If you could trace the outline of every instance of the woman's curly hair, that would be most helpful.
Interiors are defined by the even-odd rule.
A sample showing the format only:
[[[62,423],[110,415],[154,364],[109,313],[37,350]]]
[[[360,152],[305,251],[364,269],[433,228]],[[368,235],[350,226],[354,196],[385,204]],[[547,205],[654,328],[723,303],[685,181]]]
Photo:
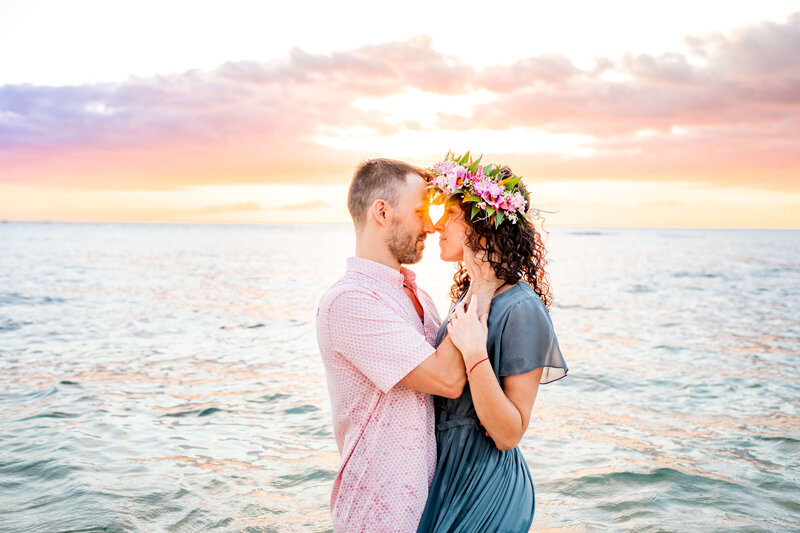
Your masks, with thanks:
[[[496,229],[489,219],[470,219],[472,204],[459,202],[468,228],[467,235],[468,244],[474,252],[484,251],[498,278],[509,284],[515,284],[521,280],[526,281],[540,298],[548,310],[552,306],[552,300],[548,276],[545,270],[547,264],[546,251],[540,234],[531,222],[522,218],[515,224],[507,220]],[[469,287],[470,279],[463,262],[458,262],[453,284],[450,291],[450,297],[454,303]],[[504,165],[501,170],[506,178],[514,176],[513,171]],[[519,183],[528,206],[530,206],[530,196],[526,188]]]

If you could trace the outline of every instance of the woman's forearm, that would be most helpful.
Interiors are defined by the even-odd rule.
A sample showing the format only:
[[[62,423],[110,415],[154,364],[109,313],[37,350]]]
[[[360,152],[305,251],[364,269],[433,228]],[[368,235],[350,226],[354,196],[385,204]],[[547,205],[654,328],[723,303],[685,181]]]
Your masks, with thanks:
[[[499,383],[489,362],[485,361],[477,365],[469,374],[469,381],[472,398],[478,417],[489,435],[495,442],[498,449],[505,450],[515,447],[519,442],[526,429],[523,425],[523,415],[515,405],[508,399]]]
[[[457,306],[454,317],[448,327],[448,332],[453,334],[452,340],[461,351],[466,368],[469,372],[469,380],[472,399],[479,419],[499,449],[510,449],[517,445],[526,429],[528,419],[515,403],[511,401],[499,383],[489,362],[485,335],[475,335],[480,330],[486,331],[486,319],[496,287],[488,283],[475,284],[468,291],[470,306],[466,312],[462,307]]]
[[[494,374],[491,366],[487,360],[476,366],[469,374],[470,388],[474,405],[479,418],[499,449],[511,449],[518,443],[525,431],[522,415],[516,406],[508,399]],[[474,283],[470,288],[470,293],[474,292],[478,296],[476,312],[478,316],[489,313],[492,297],[496,289],[496,284],[482,283]],[[486,347],[476,347],[463,354],[467,371],[487,356]]]

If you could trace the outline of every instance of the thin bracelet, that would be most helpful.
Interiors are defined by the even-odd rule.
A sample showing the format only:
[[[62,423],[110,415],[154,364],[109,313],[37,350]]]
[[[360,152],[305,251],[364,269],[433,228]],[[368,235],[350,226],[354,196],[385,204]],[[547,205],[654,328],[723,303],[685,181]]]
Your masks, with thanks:
[[[474,369],[477,366],[481,363],[488,360],[489,358],[487,357],[483,359],[474,364],[467,374],[468,378],[469,376],[469,375]]]

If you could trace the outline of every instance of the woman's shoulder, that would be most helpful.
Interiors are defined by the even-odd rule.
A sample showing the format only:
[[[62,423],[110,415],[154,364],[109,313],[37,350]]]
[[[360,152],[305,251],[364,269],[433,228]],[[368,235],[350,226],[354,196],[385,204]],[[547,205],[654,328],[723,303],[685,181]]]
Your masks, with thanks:
[[[518,283],[495,297],[492,302],[492,310],[497,306],[498,310],[506,312],[524,312],[527,310],[547,313],[547,309],[539,296],[527,282],[523,281],[519,281]]]
[[[538,295],[528,283],[520,281],[513,287],[496,296],[492,303],[490,318],[494,319],[493,329],[499,333],[508,335],[510,329],[514,334],[521,334],[527,332],[546,330],[551,331],[553,327],[548,310]]]

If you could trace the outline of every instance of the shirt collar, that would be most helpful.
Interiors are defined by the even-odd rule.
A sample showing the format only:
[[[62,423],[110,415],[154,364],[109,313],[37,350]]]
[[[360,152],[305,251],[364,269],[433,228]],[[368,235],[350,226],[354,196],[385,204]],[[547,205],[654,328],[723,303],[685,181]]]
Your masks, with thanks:
[[[393,268],[378,262],[363,258],[357,257],[348,257],[346,271],[364,275],[369,277],[388,284],[401,290],[404,284],[408,285],[412,290],[416,291],[416,274],[402,265],[399,271]]]

